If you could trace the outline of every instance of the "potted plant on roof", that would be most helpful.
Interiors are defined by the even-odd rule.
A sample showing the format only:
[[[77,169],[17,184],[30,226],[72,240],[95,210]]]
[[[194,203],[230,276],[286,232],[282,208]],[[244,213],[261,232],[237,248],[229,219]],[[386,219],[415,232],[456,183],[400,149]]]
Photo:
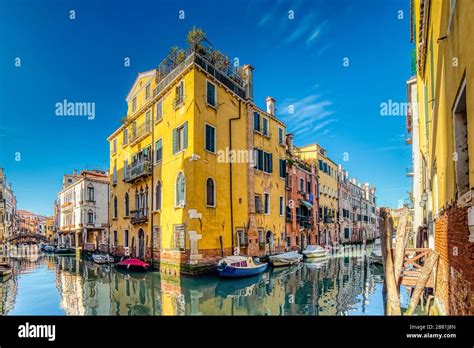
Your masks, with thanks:
[[[206,51],[203,45],[203,42],[208,42],[205,32],[200,28],[193,26],[193,28],[188,32],[187,37],[187,42],[191,48],[193,52],[200,53],[205,55]]]

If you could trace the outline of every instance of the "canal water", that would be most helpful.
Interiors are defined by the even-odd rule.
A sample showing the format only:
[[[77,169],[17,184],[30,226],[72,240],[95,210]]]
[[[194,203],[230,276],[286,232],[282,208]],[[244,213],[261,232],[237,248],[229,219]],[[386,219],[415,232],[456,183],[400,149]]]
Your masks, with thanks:
[[[384,315],[382,290],[383,284],[383,269],[370,264],[369,257],[372,245],[364,249],[359,249],[333,255],[325,262],[303,263],[296,266],[271,269],[258,277],[230,280],[222,279],[215,275],[196,277],[168,277],[157,272],[134,274],[121,273],[112,266],[102,266],[75,256],[46,255],[38,251],[36,246],[29,246],[24,250],[18,250],[6,259],[13,267],[12,275],[0,281],[0,314],[5,315]]]

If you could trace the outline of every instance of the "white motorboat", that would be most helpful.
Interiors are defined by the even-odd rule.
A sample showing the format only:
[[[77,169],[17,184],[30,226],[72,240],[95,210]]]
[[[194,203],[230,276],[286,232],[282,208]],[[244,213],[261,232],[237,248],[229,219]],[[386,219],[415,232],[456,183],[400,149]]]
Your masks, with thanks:
[[[93,254],[92,257],[93,261],[98,264],[103,264],[112,263],[114,262],[114,258],[113,257],[109,255],[99,254]]]
[[[273,265],[274,267],[287,266],[299,263],[303,258],[303,255],[295,251],[290,251],[292,252],[288,252],[281,254],[270,256],[269,259]]]
[[[380,241],[381,240],[377,239],[374,244],[374,248],[370,256],[371,263],[375,264],[379,264],[381,265],[383,264],[383,260],[381,246]]]
[[[328,251],[324,248],[318,245],[308,245],[306,249],[303,251],[303,255],[307,258],[324,258],[328,256]]]

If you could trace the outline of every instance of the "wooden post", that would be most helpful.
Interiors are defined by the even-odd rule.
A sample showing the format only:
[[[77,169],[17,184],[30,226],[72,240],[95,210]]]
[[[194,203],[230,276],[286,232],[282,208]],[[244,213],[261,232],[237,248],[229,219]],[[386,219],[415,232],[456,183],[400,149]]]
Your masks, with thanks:
[[[424,289],[429,279],[433,269],[439,257],[439,253],[435,252],[431,252],[428,257],[423,267],[420,272],[415,289],[411,297],[410,303],[405,315],[412,315],[415,310]]]
[[[408,239],[408,233],[407,229],[408,221],[408,209],[405,207],[401,216],[399,222],[397,230],[396,235],[394,262],[394,277],[398,288],[402,282],[400,277],[403,266],[405,254],[406,243]]]
[[[382,213],[381,247],[385,271],[385,281],[387,290],[387,294],[386,315],[401,315],[398,283],[395,278],[394,271],[394,266],[392,248],[391,242],[393,221],[389,215],[389,209],[383,209],[381,213]]]

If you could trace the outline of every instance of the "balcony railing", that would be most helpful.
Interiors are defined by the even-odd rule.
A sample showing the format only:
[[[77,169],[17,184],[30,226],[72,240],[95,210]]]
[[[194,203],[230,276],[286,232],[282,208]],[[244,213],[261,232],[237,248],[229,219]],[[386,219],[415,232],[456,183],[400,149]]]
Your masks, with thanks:
[[[151,133],[151,122],[143,122],[143,123],[139,125],[136,129],[132,130],[130,137],[130,143],[132,144],[138,141],[147,135]]]
[[[128,166],[127,171],[125,178],[125,181],[128,183],[133,182],[143,177],[151,175],[152,168],[151,163],[149,160],[141,160],[143,161],[139,161],[135,162]]]
[[[134,224],[146,223],[148,220],[148,216],[144,208],[142,208],[133,210],[130,211],[131,215],[131,223]]]
[[[311,216],[301,215],[297,215],[297,220],[302,228],[307,228],[311,227],[313,220]]]

